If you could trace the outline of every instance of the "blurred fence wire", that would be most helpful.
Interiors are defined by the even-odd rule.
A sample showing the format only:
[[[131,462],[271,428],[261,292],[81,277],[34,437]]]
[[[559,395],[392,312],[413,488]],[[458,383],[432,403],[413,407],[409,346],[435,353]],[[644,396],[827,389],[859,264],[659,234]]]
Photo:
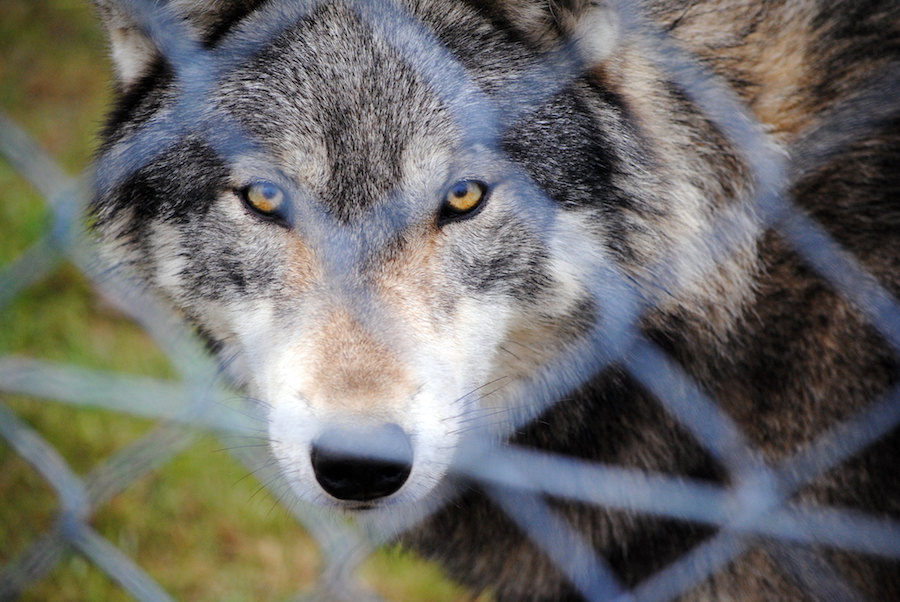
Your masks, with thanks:
[[[637,323],[650,302],[613,265],[589,265],[584,272],[594,276],[596,299],[606,317],[585,338],[590,353],[577,348],[535,378],[520,421],[532,419],[557,397],[551,392],[573,388],[608,363],[619,362],[731,473],[730,487],[583,461],[510,445],[499,447],[478,430],[469,435],[450,470],[483,483],[497,503],[589,600],[661,600],[681,595],[761,541],[827,546],[900,560],[900,524],[841,508],[814,507],[792,500],[792,493],[900,426],[900,386],[776,466],[765,464],[736,424],[662,350],[637,335]],[[160,420],[156,428],[79,479],[52,446],[0,402],[0,436],[47,481],[60,499],[56,524],[0,571],[0,599],[11,598],[48,573],[70,549],[82,554],[139,600],[168,600],[169,595],[127,556],[91,528],[91,518],[99,507],[189,445],[199,428],[224,435],[257,433],[262,419],[253,403],[239,401],[220,384],[220,371],[166,309],[124,277],[109,271],[81,229],[87,184],[67,176],[10,120],[0,115],[0,152],[45,198],[55,217],[53,225],[32,247],[0,271],[0,309],[66,259],[90,278],[100,295],[138,322],[173,360],[180,378],[171,381],[112,374],[16,356],[0,357],[0,392],[104,408]],[[635,2],[616,3],[623,28],[635,35],[655,37],[663,67],[750,162],[757,194],[750,207],[765,228],[775,228],[792,248],[868,319],[900,355],[900,304],[783,193],[789,178],[811,165],[794,163],[770,147],[759,125],[736,97],[695,59],[645,22]],[[123,0],[168,59],[180,84],[180,94],[166,118],[117,143],[115,158],[101,158],[90,178],[100,188],[122,179],[163,151],[172,138],[209,119],[204,110],[204,95],[232,65],[253,54],[318,3],[270,2],[254,38],[229,41],[209,51],[169,12],[151,0]],[[546,495],[717,527],[717,534],[629,592],[602,559],[544,501]],[[388,38],[435,91],[470,137],[493,149],[501,132],[499,113],[505,111],[470,82],[463,68],[428,30],[392,3],[358,0],[356,9]],[[285,505],[317,541],[326,561],[316,594],[326,598],[357,599],[372,596],[354,577],[354,570],[371,551],[422,517],[410,514],[367,533],[297,500]],[[531,93],[517,110],[539,105],[579,76],[583,66],[574,50],[566,46],[537,65],[518,83]],[[833,140],[844,142],[891,115],[855,111],[852,100],[827,122]],[[281,497],[289,490],[263,450],[251,447],[228,450]],[[727,256],[740,236],[741,221],[724,210],[704,250],[714,258]],[[234,157],[255,144],[236,124],[217,122],[216,152]],[[810,587],[813,595],[841,599],[855,595],[850,586],[824,569]],[[813,163],[833,151],[813,131],[798,141],[791,155]],[[860,95],[888,101],[897,93],[897,69],[891,69]],[[530,180],[520,175],[538,222],[551,201]],[[402,216],[372,214],[397,231]],[[303,221],[327,229],[321,215]],[[664,276],[668,257],[661,258],[659,271]],[[349,268],[339,262],[331,267],[338,273]],[[812,552],[804,567],[816,566]]]

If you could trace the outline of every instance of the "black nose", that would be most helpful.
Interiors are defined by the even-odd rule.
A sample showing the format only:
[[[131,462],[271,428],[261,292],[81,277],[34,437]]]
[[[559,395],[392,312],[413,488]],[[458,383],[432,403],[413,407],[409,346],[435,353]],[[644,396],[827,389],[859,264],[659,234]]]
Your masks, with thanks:
[[[377,428],[367,429],[332,429],[325,432],[312,444],[311,459],[317,481],[327,493],[341,500],[370,501],[391,495],[400,489],[408,477],[412,468],[413,452],[410,437],[397,424],[388,424]]]

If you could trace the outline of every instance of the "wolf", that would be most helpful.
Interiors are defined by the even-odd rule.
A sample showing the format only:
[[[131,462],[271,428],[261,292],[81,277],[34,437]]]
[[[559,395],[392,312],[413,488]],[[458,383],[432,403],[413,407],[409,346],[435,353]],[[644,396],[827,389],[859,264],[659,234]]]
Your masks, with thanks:
[[[94,0],[109,37],[118,96],[101,139],[90,219],[107,255],[176,308],[200,333],[234,382],[265,409],[272,454],[297,496],[312,503],[384,524],[400,521],[403,541],[475,591],[489,591],[498,600],[571,600],[623,593],[713,538],[714,526],[573,501],[547,491],[526,494],[457,469],[499,449],[532,450],[522,458],[560,457],[733,488],[785,460],[896,387],[900,379],[897,338],[785,233],[783,224],[810,219],[862,269],[864,286],[900,298],[900,114],[895,85],[900,64],[900,5],[892,0],[648,0],[636,3],[575,0],[171,0],[160,2]],[[900,566],[882,557],[759,539],[675,593],[689,600],[900,599]],[[890,520],[900,517],[897,428],[784,494],[793,502],[861,510]],[[546,510],[603,567],[606,590],[590,590],[555,552],[527,534],[546,526],[506,514],[512,505]],[[732,435],[717,439],[685,416],[711,408]],[[732,119],[722,118],[712,97],[734,108]],[[684,413],[665,401],[670,395],[687,398]]]

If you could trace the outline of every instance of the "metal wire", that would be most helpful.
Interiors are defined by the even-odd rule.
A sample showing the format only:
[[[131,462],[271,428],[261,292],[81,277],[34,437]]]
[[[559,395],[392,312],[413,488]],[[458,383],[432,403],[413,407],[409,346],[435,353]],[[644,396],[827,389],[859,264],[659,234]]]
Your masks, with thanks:
[[[604,321],[584,338],[585,343],[534,378],[518,427],[610,362],[618,360],[703,447],[729,470],[732,486],[602,465],[513,446],[497,446],[477,430],[468,435],[451,470],[482,483],[496,502],[589,600],[661,600],[684,593],[763,540],[796,573],[822,576],[802,585],[818,596],[859,596],[808,552],[783,551],[792,544],[820,545],[900,560],[900,524],[842,508],[815,507],[792,500],[792,493],[900,426],[900,386],[777,465],[767,465],[730,417],[661,350],[638,335],[636,323],[653,302],[642,297],[623,273],[593,257],[584,272],[594,277],[594,298],[604,309]],[[0,357],[0,392],[109,409],[159,420],[158,427],[80,479],[50,444],[0,403],[0,436],[53,488],[61,509],[54,525],[0,571],[0,599],[12,598],[57,565],[67,549],[79,552],[140,600],[169,600],[168,594],[123,553],[89,526],[90,517],[114,496],[186,447],[200,428],[223,435],[256,433],[262,421],[255,406],[221,387],[218,369],[159,303],[103,264],[81,231],[84,183],[69,178],[15,124],[0,114],[0,153],[44,196],[56,219],[52,227],[29,249],[0,271],[0,309],[66,258],[84,272],[102,294],[140,323],[180,369],[178,380],[168,381],[105,373],[13,356]],[[784,191],[789,176],[808,171],[835,151],[816,130],[801,137],[791,155],[804,158],[793,165],[767,144],[762,129],[732,92],[695,59],[644,20],[636,3],[623,1],[615,6],[626,32],[655,39],[660,50],[660,64],[749,162],[758,196],[750,204],[765,226],[776,229],[799,256],[836,289],[900,354],[900,303],[810,218],[793,206]],[[117,143],[99,162],[89,180],[102,189],[144,166],[178,137],[211,118],[204,96],[230,68],[265,45],[318,3],[271,2],[263,12],[256,35],[209,51],[170,13],[148,0],[123,0],[173,67],[180,92],[165,120],[154,121]],[[429,83],[470,138],[495,153],[508,115],[541,104],[578,77],[585,65],[568,45],[532,66],[517,83],[517,104],[507,106],[482,94],[446,48],[412,17],[390,3],[361,0],[353,6]],[[717,527],[717,534],[628,592],[603,560],[543,501],[545,495]],[[355,580],[355,568],[378,546],[422,518],[428,507],[368,533],[293,499],[287,507],[318,542],[326,564],[312,598],[359,599],[372,596]],[[827,139],[849,144],[853,135],[896,117],[897,69],[889,69],[844,106],[835,108],[824,126],[847,134]],[[363,258],[372,242],[340,237],[327,214],[312,212],[303,219],[308,235],[336,250],[357,249],[356,254],[326,253],[338,258],[329,268],[339,276]],[[227,158],[256,147],[236,123],[219,123],[215,149]],[[723,211],[707,247],[714,257],[727,257],[741,227],[731,214]],[[553,223],[552,206],[543,191],[522,174],[516,174],[540,230]],[[404,227],[404,215],[374,212],[370,218],[389,234]],[[230,451],[248,467],[266,466],[266,453],[247,447]],[[274,467],[266,467],[259,478],[282,497],[287,488]],[[361,300],[367,321],[386,319],[373,300]],[[862,115],[854,109],[860,104],[885,108]],[[668,256],[658,260],[663,282]]]

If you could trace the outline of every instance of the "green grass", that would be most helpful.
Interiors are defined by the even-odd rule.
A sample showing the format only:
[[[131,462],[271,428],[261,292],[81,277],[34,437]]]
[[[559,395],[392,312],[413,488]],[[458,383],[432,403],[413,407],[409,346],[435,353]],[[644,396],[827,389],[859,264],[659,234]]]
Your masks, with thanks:
[[[316,545],[278,503],[222,448],[230,444],[202,434],[193,445],[104,505],[92,519],[92,527],[132,558],[175,598],[189,600],[282,600],[315,582],[320,561]],[[69,172],[75,175],[88,165],[111,89],[103,37],[91,14],[88,0],[3,0],[0,10],[0,107],[21,125]],[[0,356],[10,353],[100,369],[159,377],[173,377],[174,370],[141,329],[108,308],[74,267],[64,263],[0,311]],[[2,401],[55,446],[76,473],[83,475],[152,428],[151,422],[100,410],[74,408],[42,400],[3,396]],[[0,566],[12,559],[52,525],[58,508],[55,496],[45,482],[4,443],[0,444]],[[360,572],[385,598],[393,600],[469,600],[473,598],[442,578],[437,569],[393,548],[376,553]],[[47,231],[50,215],[39,195],[0,159],[0,267],[19,255]],[[78,554],[70,554],[45,578],[26,592],[24,600],[126,600],[130,598],[110,578]]]

